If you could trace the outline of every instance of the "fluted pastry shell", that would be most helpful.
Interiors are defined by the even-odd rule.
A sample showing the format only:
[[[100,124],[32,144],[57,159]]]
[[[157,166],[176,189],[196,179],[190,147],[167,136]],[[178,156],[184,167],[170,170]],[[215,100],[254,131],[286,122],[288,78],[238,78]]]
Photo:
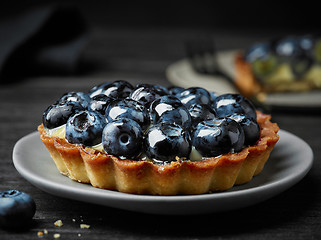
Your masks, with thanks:
[[[168,164],[160,164],[149,161],[141,160],[120,159],[89,147],[69,143],[64,139],[47,135],[43,125],[39,125],[40,138],[48,150],[57,167],[60,172],[74,180],[84,183],[89,183],[94,187],[112,190],[117,190],[121,192],[140,194],[166,195],[187,194],[199,194],[217,191],[222,191],[231,188],[235,185],[243,184],[250,181],[253,177],[261,172],[274,146],[280,137],[277,134],[279,129],[276,123],[270,122],[271,116],[257,111],[257,120],[260,126],[260,138],[255,145],[244,148],[241,152],[224,154],[217,157],[206,158],[200,161],[180,160],[172,162]]]

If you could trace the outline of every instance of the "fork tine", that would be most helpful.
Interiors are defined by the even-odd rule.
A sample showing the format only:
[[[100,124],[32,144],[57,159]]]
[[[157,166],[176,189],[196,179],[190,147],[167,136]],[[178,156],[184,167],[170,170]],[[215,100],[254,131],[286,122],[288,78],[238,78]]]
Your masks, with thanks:
[[[217,66],[215,50],[215,45],[212,37],[208,36],[199,36],[192,39],[189,39],[185,44],[186,53],[189,60],[191,64],[195,71],[206,74],[214,74]]]
[[[214,75],[219,76],[224,78],[231,83],[234,84],[234,80],[222,71],[219,66],[216,55],[216,51],[215,42],[213,36],[207,35],[201,35],[203,36],[198,36],[192,39],[189,39],[185,44],[186,54],[193,69],[198,73]]]

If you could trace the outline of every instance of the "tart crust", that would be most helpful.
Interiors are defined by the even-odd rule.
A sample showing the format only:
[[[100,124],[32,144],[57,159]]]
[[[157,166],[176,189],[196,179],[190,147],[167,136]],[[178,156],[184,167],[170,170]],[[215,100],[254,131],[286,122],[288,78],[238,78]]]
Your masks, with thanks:
[[[95,187],[129,193],[140,194],[165,195],[190,194],[199,194],[217,191],[222,191],[231,188],[235,185],[243,184],[250,181],[253,177],[261,172],[274,146],[280,137],[277,134],[279,128],[276,123],[270,122],[271,116],[257,111],[257,120],[260,126],[260,138],[255,145],[244,148],[241,152],[224,154],[218,157],[205,158],[204,160],[198,161],[183,160],[174,161],[168,164],[159,164],[148,161],[141,160],[139,161],[127,159],[123,160],[118,158],[82,145],[70,144],[66,140],[61,138],[48,136],[43,125],[39,125],[40,138],[48,150],[58,169],[61,173],[76,181],[84,183],[89,183]]]

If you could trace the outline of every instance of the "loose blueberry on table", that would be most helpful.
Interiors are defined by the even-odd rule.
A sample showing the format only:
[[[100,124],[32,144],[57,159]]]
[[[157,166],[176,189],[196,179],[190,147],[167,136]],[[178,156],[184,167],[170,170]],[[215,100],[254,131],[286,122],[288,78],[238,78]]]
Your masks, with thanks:
[[[35,213],[36,209],[36,204],[31,196],[23,192],[16,190],[8,190],[0,192],[0,226],[4,228],[13,229],[18,231],[28,226],[30,223]]]
[[[102,143],[103,151],[120,159],[145,160],[165,164],[175,161],[193,160],[190,156],[196,150],[203,158],[212,157],[231,152],[239,152],[246,146],[255,144],[260,136],[260,128],[257,122],[255,108],[249,100],[238,94],[228,94],[218,95],[203,88],[196,87],[190,88],[172,87],[166,88],[159,85],[141,84],[134,86],[122,79],[111,83],[102,84],[93,88],[87,93],[70,93],[63,96],[58,103],[52,105],[44,112],[43,121],[45,128],[52,129],[66,124],[66,140],[71,143],[83,145],[87,147]]]

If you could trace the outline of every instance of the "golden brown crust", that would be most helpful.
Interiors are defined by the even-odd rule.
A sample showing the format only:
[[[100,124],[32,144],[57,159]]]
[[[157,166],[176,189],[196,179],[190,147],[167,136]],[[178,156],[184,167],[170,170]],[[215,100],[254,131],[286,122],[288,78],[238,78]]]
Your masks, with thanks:
[[[277,134],[279,129],[277,124],[270,122],[271,117],[260,112],[257,112],[258,120],[261,130],[261,135],[256,145],[244,148],[240,153],[231,153],[216,157],[208,158],[201,161],[176,161],[162,165],[147,161],[123,160],[99,151],[79,145],[69,144],[66,140],[55,137],[48,137],[42,124],[38,128],[41,135],[41,139],[54,159],[59,171],[68,175],[72,179],[82,182],[89,183],[95,187],[130,193],[141,194],[166,195],[187,194],[198,194],[229,189],[235,185],[245,183],[261,172],[274,146],[280,137]]]
[[[235,84],[238,89],[242,95],[249,98],[252,96],[256,95],[261,92],[263,88],[260,84],[255,78],[251,70],[251,66],[245,61],[244,61],[241,53],[237,53],[235,57]]]

